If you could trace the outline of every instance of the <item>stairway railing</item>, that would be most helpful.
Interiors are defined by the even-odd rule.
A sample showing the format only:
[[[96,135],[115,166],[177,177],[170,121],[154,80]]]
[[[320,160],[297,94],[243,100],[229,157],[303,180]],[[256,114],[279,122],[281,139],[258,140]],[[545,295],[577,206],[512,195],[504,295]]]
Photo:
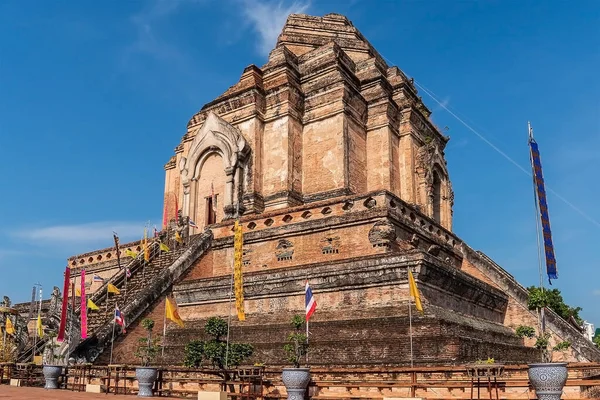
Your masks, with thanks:
[[[136,273],[143,267],[145,262],[144,257],[144,252],[142,249],[133,260],[114,274],[98,289],[94,293],[89,299],[97,305],[99,305],[106,301],[108,296],[108,284],[112,284],[120,289],[124,285],[126,277],[126,272],[128,268],[132,276]],[[160,245],[159,241],[154,241],[149,244],[149,262],[151,262],[161,254]],[[78,314],[81,310],[81,305],[75,310]]]
[[[159,274],[154,274],[135,297],[128,300],[120,310],[125,316],[127,325],[134,323],[146,309],[168,289],[186,270],[192,266],[194,261],[204,253],[211,246],[213,236],[211,230],[207,230],[201,234],[190,236],[189,240],[182,252],[169,262],[169,266],[161,270]],[[109,319],[101,324],[86,341],[81,342],[75,352],[80,357],[84,357],[89,362],[93,362],[105,349],[105,345],[110,341],[112,328],[111,320]]]

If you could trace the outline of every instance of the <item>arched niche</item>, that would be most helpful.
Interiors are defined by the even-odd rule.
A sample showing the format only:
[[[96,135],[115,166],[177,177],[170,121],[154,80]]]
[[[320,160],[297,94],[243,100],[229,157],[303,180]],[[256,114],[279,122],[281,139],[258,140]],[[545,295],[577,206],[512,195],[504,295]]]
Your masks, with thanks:
[[[213,174],[213,178],[219,177],[219,182],[212,181],[215,190],[222,188],[222,197],[217,205],[217,212],[218,220],[232,218],[238,213],[243,213],[244,209],[241,201],[243,188],[243,180],[249,157],[250,149],[242,134],[234,127],[211,111],[202,126],[197,131],[190,147],[187,158],[182,156],[179,166],[184,193],[183,204],[183,215],[198,218],[205,224],[204,215],[198,215],[203,206],[198,204],[200,196],[207,190],[206,185],[206,167],[214,168],[214,161],[216,157],[220,157],[222,173]]]

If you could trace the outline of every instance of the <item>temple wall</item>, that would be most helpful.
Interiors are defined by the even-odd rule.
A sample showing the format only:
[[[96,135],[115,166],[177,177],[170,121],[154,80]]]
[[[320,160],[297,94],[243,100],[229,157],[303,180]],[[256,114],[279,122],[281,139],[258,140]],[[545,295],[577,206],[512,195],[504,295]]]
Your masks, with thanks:
[[[531,326],[539,333],[539,322],[536,312],[528,310],[527,303],[527,290],[515,280],[513,276],[508,273],[484,255],[479,254],[467,246],[463,244],[463,263],[461,268],[464,272],[481,277],[500,289],[508,295],[508,305],[503,324],[514,331],[519,325]],[[567,352],[553,352],[554,361],[600,361],[600,351],[580,333],[567,322],[563,320],[550,310],[546,310],[547,328],[551,334],[549,349],[563,341],[568,341],[572,344]],[[535,338],[531,339],[524,339],[526,345],[531,346],[535,345]]]
[[[351,115],[346,117],[344,130],[347,131],[347,147],[348,181],[348,188],[351,193],[364,193],[368,191],[367,170],[368,166],[367,159],[368,155],[367,148],[367,136],[364,125],[359,124]],[[375,189],[385,189],[383,187]]]
[[[344,114],[338,114],[332,117],[305,125],[303,132],[303,144],[304,156],[302,185],[304,194],[309,195],[321,192],[331,191],[344,188],[345,184],[345,170],[344,133]]]

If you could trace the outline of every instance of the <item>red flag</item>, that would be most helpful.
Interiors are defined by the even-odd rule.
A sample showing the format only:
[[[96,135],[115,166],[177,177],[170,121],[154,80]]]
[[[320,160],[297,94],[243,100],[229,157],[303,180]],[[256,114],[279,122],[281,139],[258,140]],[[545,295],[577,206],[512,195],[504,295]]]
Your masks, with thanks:
[[[67,310],[69,294],[70,278],[70,269],[67,265],[64,275],[63,295],[62,302],[61,316],[58,335],[56,340],[59,342],[63,342],[65,333],[66,326]]]
[[[168,209],[167,205],[168,201],[168,197],[169,196],[165,195],[164,199],[164,203],[163,222],[163,229],[166,229],[168,224]]]
[[[87,305],[85,289],[85,269],[82,269],[80,278],[81,302],[80,316],[81,322],[81,339],[87,339]]]

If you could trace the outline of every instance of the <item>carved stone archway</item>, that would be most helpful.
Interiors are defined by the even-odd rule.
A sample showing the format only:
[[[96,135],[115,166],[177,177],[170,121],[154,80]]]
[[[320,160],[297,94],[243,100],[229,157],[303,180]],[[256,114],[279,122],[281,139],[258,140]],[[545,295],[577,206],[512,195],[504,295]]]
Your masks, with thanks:
[[[242,214],[244,210],[242,203],[243,178],[249,157],[250,149],[242,134],[237,129],[214,113],[210,112],[203,124],[196,133],[187,157],[181,158],[179,166],[184,193],[183,204],[183,214],[187,216],[194,215],[196,208],[195,200],[197,196],[197,184],[204,162],[213,152],[221,156],[226,177],[224,199],[222,203],[225,219],[232,218],[238,213]]]

